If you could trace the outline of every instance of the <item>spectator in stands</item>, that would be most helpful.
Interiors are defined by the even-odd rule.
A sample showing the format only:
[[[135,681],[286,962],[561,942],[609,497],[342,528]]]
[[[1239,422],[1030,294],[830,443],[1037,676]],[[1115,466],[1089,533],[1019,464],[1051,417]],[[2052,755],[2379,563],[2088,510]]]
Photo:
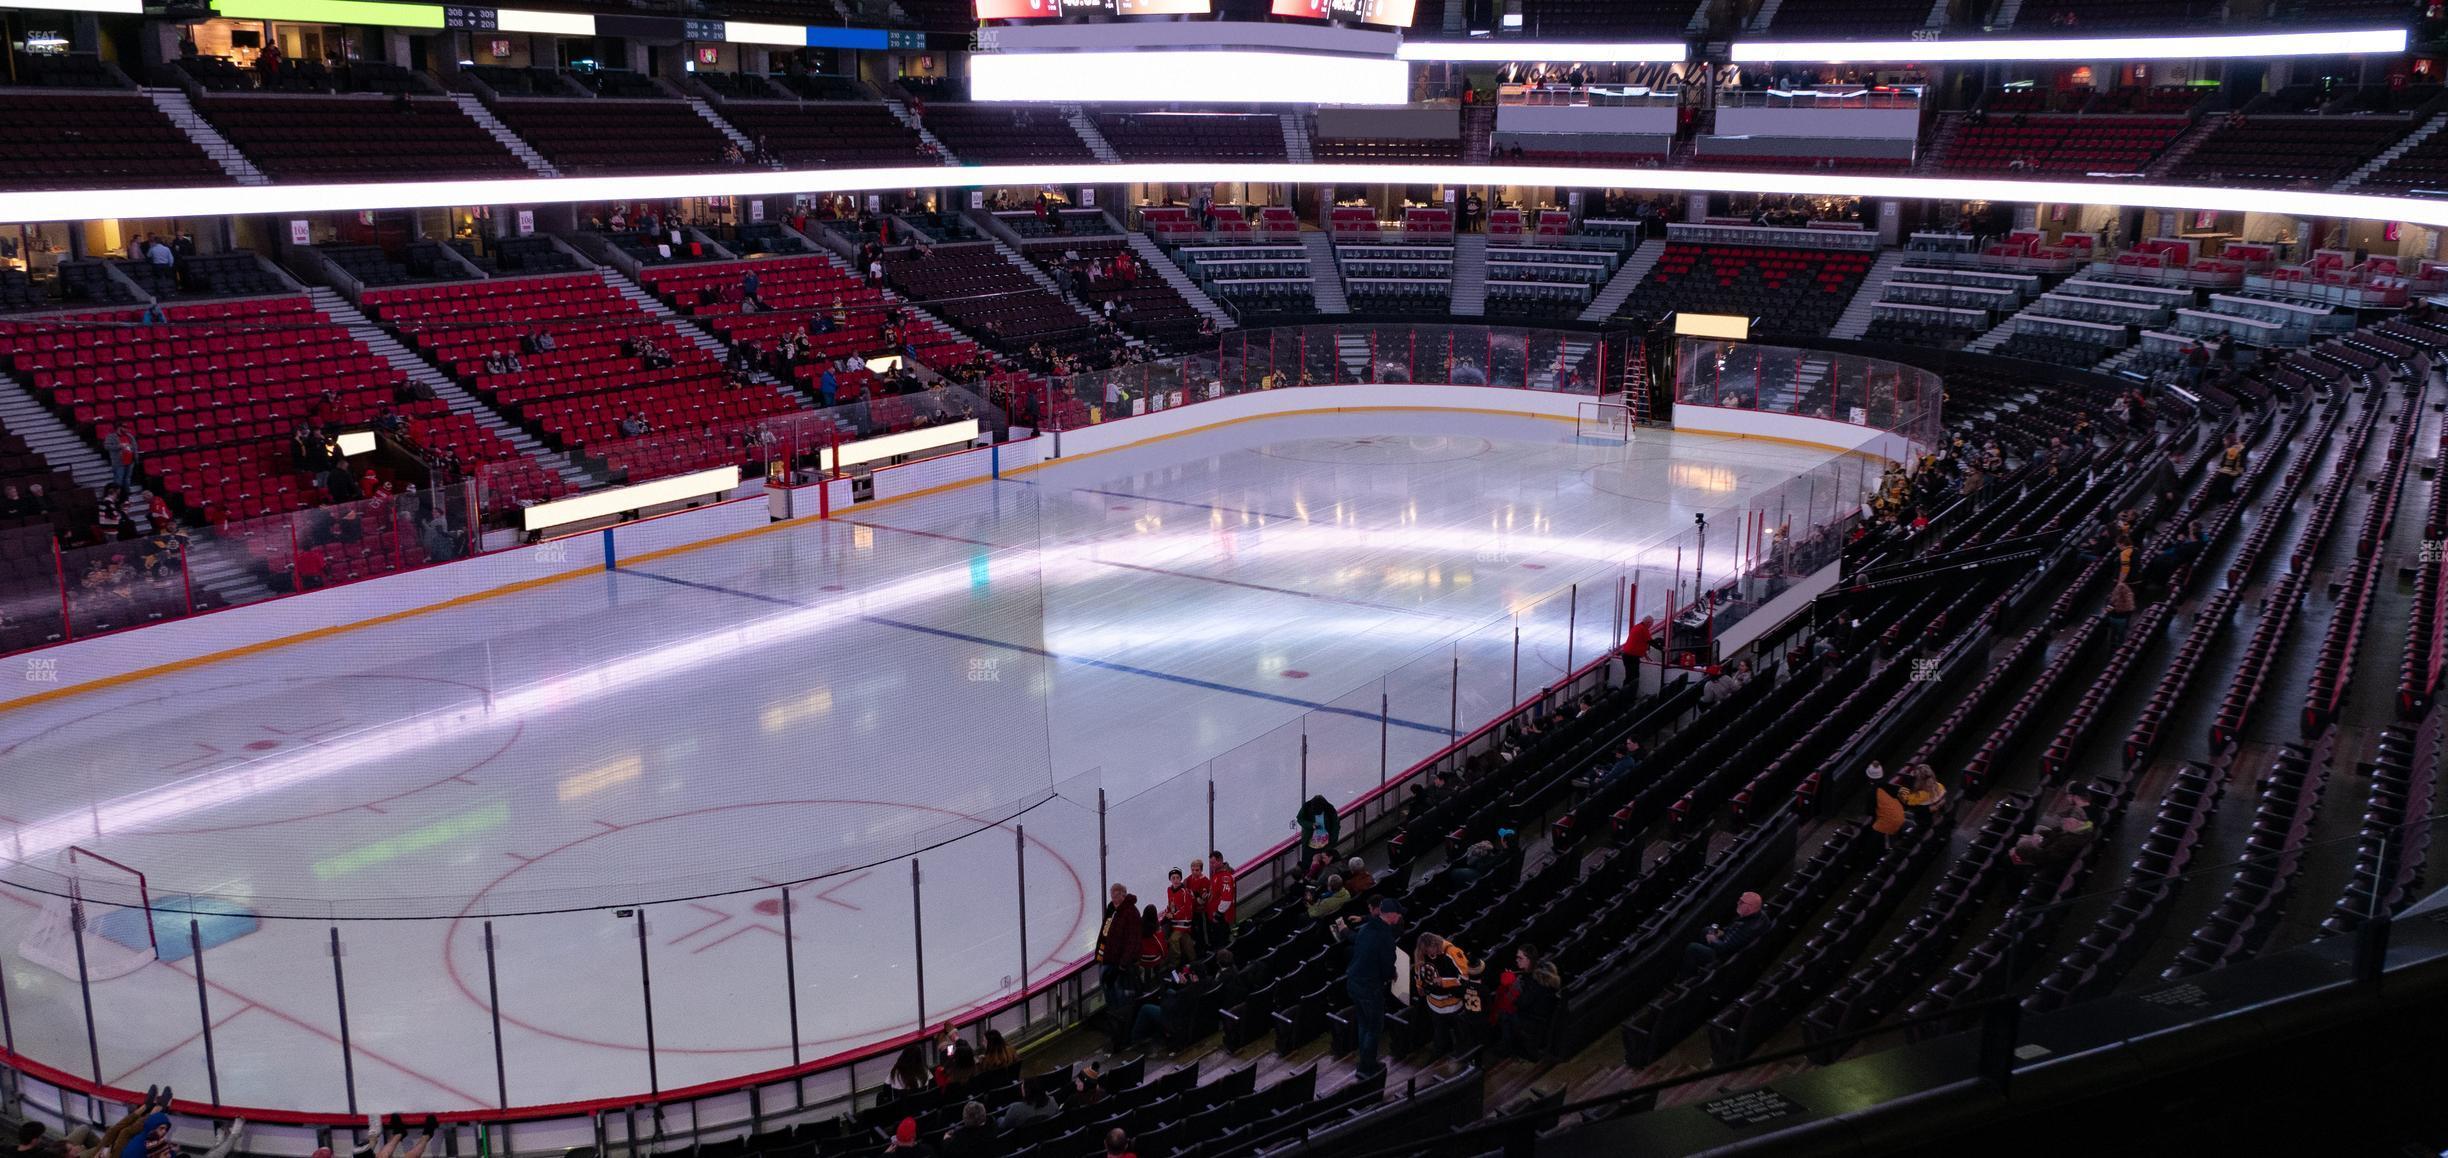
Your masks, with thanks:
[[[2105,616],[2112,643],[2121,642],[2125,636],[2136,607],[2135,592],[2128,582],[2120,578],[2113,586],[2107,600]]]
[[[1738,897],[1734,920],[1721,925],[1713,925],[1703,933],[1702,940],[1687,944],[1683,971],[1686,976],[1704,972],[1757,939],[1766,929],[1762,897],[1756,892],[1746,891]]]
[[[132,432],[128,426],[122,425],[114,429],[107,443],[114,482],[123,491],[133,490],[135,485],[135,474],[140,457],[138,447]]]
[[[1194,926],[1197,920],[1197,900],[1181,869],[1168,870],[1166,902],[1162,918],[1163,933],[1167,948],[1166,959],[1168,963],[1178,964],[1188,961],[1193,953],[1195,942]]]
[[[975,1052],[967,1042],[954,1039],[945,1053],[945,1059],[933,1075],[936,1088],[958,1091],[966,1088],[977,1075],[979,1068]],[[952,1032],[947,1024],[946,1033]]]
[[[26,517],[46,521],[54,520],[58,512],[58,505],[52,496],[48,494],[44,483],[30,480],[26,485],[24,503]]]
[[[1206,915],[1212,883],[1205,870],[1205,858],[1194,856],[1188,864],[1183,886],[1189,897],[1191,942],[1195,950],[1205,950],[1209,944]],[[952,407],[947,405],[941,421],[947,422],[957,420],[951,413]]]
[[[1908,809],[1926,818],[1933,815],[1945,799],[1946,790],[1931,767],[1926,763],[1910,765],[1905,771],[1906,780],[1899,797],[1901,803]]]
[[[957,1156],[977,1156],[981,1158],[1003,1152],[1006,1148],[996,1142],[997,1127],[982,1101],[970,1100],[963,1105],[961,1121],[945,1135],[941,1153],[950,1158]]]
[[[885,269],[880,254],[870,259],[867,265],[867,285],[879,285],[885,281]]]
[[[933,1149],[920,1139],[917,1119],[905,1116],[898,1124],[892,1137],[885,1148],[886,1153],[919,1156],[932,1156]]]
[[[1498,1047],[1501,1052],[1533,1061],[1542,1058],[1551,1039],[1554,1019],[1560,1004],[1560,976],[1553,962],[1539,958],[1534,949],[1526,945],[1516,950],[1514,970],[1506,974],[1518,986],[1512,998],[1511,1008],[1500,1013],[1497,1021]]]
[[[923,1047],[915,1041],[906,1044],[888,1073],[887,1090],[896,1095],[905,1095],[934,1088],[934,1075],[926,1063]]]
[[[166,325],[168,321],[167,315],[158,302],[149,303],[138,319],[138,325],[152,326]]]
[[[1124,995],[1131,986],[1141,935],[1138,902],[1125,886],[1117,883],[1111,886],[1097,945],[1097,961],[1102,966],[1100,982],[1108,1008],[1120,1009]]]
[[[1177,1042],[1186,1039],[1195,1022],[1200,977],[1188,963],[1184,961],[1167,972],[1157,985],[1141,996],[1134,1019],[1126,1037],[1120,1040],[1122,1049],[1153,1039]]]
[[[1733,671],[1719,673],[1702,688],[1701,699],[1703,703],[1709,705],[1721,703],[1731,698],[1751,681],[1754,674],[1749,660],[1737,661]]]
[[[1430,1011],[1432,1047],[1438,1053],[1452,1055],[1470,1044],[1464,1036],[1466,993],[1477,971],[1460,947],[1438,934],[1422,932],[1414,944],[1414,992]]]
[[[1378,879],[1366,867],[1364,859],[1355,855],[1349,859],[1345,866],[1344,877],[1345,888],[1355,898],[1365,897],[1377,887]]]
[[[2093,829],[2094,823],[2091,816],[2092,806],[2088,792],[2080,788],[2069,788],[2061,804],[2056,817],[2045,823],[2046,827],[2072,832],[2087,832]]]
[[[1211,850],[1208,860],[1209,898],[1206,911],[1209,943],[1218,946],[1230,942],[1237,915],[1237,880],[1235,871],[1218,850]]]
[[[1301,834],[1302,845],[1313,852],[1331,852],[1339,842],[1340,830],[1340,817],[1333,805],[1322,795],[1315,795],[1306,802],[1296,816],[1294,828]]]
[[[420,529],[419,540],[427,556],[435,562],[444,562],[460,557],[462,544],[461,537],[453,531],[441,510],[437,508],[428,515]]]
[[[1142,985],[1150,984],[1162,974],[1169,952],[1162,918],[1156,905],[1150,904],[1142,908],[1140,924],[1142,934],[1137,959],[1136,975]]]
[[[982,1031],[977,1063],[982,1073],[997,1073],[1015,1068],[1019,1063],[1018,1053],[997,1029],[987,1028]]]
[[[2032,869],[2061,866],[2073,860],[2091,840],[2090,832],[2070,833],[2060,829],[2044,829],[2020,838],[2010,853],[2010,861],[2017,866]]]
[[[1137,1158],[1127,1134],[1121,1127],[1113,1127],[1108,1131],[1105,1141],[1105,1155],[1109,1158]]]
[[[1593,789],[1602,791],[1638,770],[1643,760],[1644,750],[1641,741],[1636,737],[1627,737],[1623,747],[1616,758],[1594,777],[1577,778],[1574,782],[1574,787],[1587,791]]]
[[[112,542],[129,536],[126,515],[125,492],[121,485],[115,483],[105,487],[97,501],[93,537],[96,543]]]
[[[1033,1122],[1051,1117],[1058,1111],[1047,1088],[1049,1082],[1042,1080],[1023,1081],[1019,1098],[1005,1106],[998,1119],[998,1124],[1003,1130],[1010,1131]]]
[[[1346,990],[1353,1003],[1353,1022],[1356,1033],[1356,1077],[1363,1080],[1382,1074],[1383,1067],[1378,1055],[1389,988],[1395,974],[1396,955],[1395,930],[1405,914],[1401,898],[1387,898],[1379,903],[1372,918],[1363,920],[1350,934],[1350,956],[1346,972]]]
[[[641,413],[633,410],[618,421],[617,428],[623,437],[632,438],[648,433],[651,427]]]
[[[1902,831],[1907,819],[1907,813],[1896,785],[1881,774],[1872,783],[1873,818],[1871,828],[1885,842],[1890,843]]]
[[[1467,846],[1461,858],[1447,867],[1446,875],[1463,887],[1482,879],[1497,868],[1501,858],[1493,842],[1479,841]]]
[[[1348,890],[1344,878],[1339,874],[1327,876],[1322,885],[1310,885],[1306,892],[1307,902],[1304,912],[1312,920],[1330,920],[1339,915],[1352,899],[1352,893]]]
[[[146,260],[158,270],[168,270],[175,266],[176,256],[165,240],[157,235],[149,238],[146,247]]]
[[[2245,468],[2246,450],[2242,435],[2231,430],[2225,437],[2217,469],[2221,499],[2233,498]]]
[[[14,482],[0,483],[0,519],[19,519],[28,518],[36,513],[34,506]]]

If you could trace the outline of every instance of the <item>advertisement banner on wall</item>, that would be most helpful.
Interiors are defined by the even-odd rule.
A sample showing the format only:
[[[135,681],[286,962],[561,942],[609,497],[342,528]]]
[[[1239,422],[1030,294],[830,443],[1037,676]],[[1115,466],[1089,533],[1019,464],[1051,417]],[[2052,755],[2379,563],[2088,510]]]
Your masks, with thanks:
[[[312,244],[310,223],[306,220],[297,219],[290,222],[290,242],[295,245],[308,245]]]
[[[534,211],[530,209],[522,209],[517,212],[516,228],[518,236],[529,236],[535,232],[535,222]]]

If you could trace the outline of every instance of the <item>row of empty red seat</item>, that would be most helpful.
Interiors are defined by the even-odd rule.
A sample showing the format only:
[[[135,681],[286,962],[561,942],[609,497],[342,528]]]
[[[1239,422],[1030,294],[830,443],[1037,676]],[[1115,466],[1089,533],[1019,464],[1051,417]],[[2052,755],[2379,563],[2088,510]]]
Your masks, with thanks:
[[[557,448],[603,458],[626,438],[620,423],[635,417],[664,432],[790,411],[792,402],[768,386],[732,386],[715,358],[669,324],[646,313],[597,274],[580,274],[377,291],[364,296],[367,309],[450,370],[453,376]],[[695,468],[691,462],[630,463],[629,477],[643,478]],[[550,333],[554,350],[521,350],[522,340]],[[486,358],[518,357],[519,369],[488,367]],[[661,352],[669,365],[649,365],[641,341]]]
[[[447,412],[441,402],[400,402],[396,394],[405,377],[302,298],[284,297],[169,307],[168,325],[140,326],[127,312],[0,324],[0,353],[50,405],[84,432],[98,438],[124,426],[138,438],[145,473],[158,480],[176,502],[214,522],[273,514],[325,501],[294,465],[288,438],[302,421],[362,425],[390,406],[409,418],[427,418]]]
[[[1960,122],[1945,149],[1943,167],[1950,170],[2025,171],[2048,173],[2136,173],[2183,135],[2191,122],[2179,117],[2030,116],[2020,125],[2004,118],[1992,118],[1983,123]]]

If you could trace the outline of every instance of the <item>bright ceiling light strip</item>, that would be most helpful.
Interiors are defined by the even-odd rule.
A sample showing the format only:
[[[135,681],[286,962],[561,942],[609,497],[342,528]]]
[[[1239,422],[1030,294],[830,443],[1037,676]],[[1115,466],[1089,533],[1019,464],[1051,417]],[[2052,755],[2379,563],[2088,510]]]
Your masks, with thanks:
[[[595,19],[591,14],[581,13],[507,9],[499,9],[496,16],[496,29],[502,32],[583,36],[594,36],[596,31]]]
[[[123,15],[142,15],[142,0],[12,0],[5,6],[11,9],[65,12],[86,12]]]
[[[1591,62],[1676,63],[1688,59],[1688,46],[1679,42],[1561,42],[1508,40],[1496,42],[1406,42],[1397,48],[1396,58],[1407,61],[1509,62]]]
[[[1311,184],[1525,185],[1686,192],[1786,193],[1877,198],[1993,201],[2275,213],[2308,218],[2393,221],[2448,228],[2448,201],[2382,195],[2154,184],[1883,176],[1815,171],[1730,171],[1514,165],[1315,163],[1311,164],[1217,161],[768,171],[745,169],[641,176],[10,192],[0,193],[0,221],[31,223],[129,218],[238,216],[489,205],[521,205],[946,188],[1236,181]]]
[[[2209,36],[2016,39],[1954,39],[1878,41],[1738,42],[1730,47],[1730,60],[1739,63],[1878,61],[1942,62],[1953,61],[2070,61],[2237,58],[2401,53],[2407,48],[2408,33],[2402,29]]]
[[[1261,51],[1217,51],[1209,52],[1070,52],[973,54],[969,64],[972,101],[1147,102],[1194,101],[1236,103],[1262,92],[1269,102],[1359,105],[1403,105],[1409,98],[1408,67],[1393,59]]]

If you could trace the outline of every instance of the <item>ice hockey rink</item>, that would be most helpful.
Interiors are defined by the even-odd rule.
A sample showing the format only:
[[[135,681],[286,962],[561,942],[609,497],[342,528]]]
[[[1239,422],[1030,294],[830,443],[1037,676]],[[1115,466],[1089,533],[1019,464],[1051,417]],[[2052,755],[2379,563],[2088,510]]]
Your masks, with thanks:
[[[1643,430],[1632,443],[1581,440],[1570,422],[1479,414],[1338,413],[1247,421],[748,537],[0,713],[0,759],[15,771],[2,814],[12,880],[33,885],[74,845],[144,874],[158,954],[140,953],[144,922],[91,914],[92,1027],[100,1080],[206,1093],[206,1016],[222,1103],[286,1108],[372,1110],[447,1111],[666,1091],[836,1055],[1003,999],[1086,956],[1098,902],[1100,792],[1110,878],[1160,900],[1163,871],[1215,846],[1236,858],[1279,842],[1307,793],[1349,802],[1609,645],[1636,590],[1642,615],[1663,609],[1696,511],[1731,529],[1756,497],[1833,459],[1805,446]],[[29,887],[0,887],[0,952],[15,1050],[82,1078],[95,1068],[76,979],[22,952],[46,898]]]

